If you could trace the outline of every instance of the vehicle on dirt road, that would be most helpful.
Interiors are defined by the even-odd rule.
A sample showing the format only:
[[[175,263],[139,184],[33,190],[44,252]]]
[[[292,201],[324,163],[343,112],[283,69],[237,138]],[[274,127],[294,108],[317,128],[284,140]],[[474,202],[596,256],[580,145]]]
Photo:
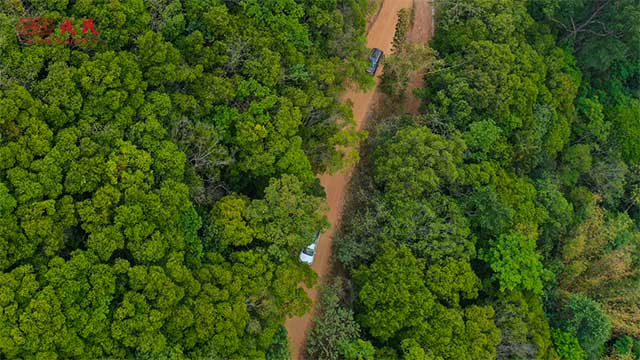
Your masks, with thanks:
[[[314,239],[314,242],[309,245],[304,249],[301,251],[300,256],[300,261],[307,264],[311,265],[313,263],[316,252],[316,247],[320,237],[320,232],[316,232]]]
[[[366,70],[369,74],[374,75],[375,75],[380,63],[381,63],[384,57],[384,55],[383,51],[377,48],[373,48],[371,52],[369,58],[369,59],[371,63],[370,67]]]

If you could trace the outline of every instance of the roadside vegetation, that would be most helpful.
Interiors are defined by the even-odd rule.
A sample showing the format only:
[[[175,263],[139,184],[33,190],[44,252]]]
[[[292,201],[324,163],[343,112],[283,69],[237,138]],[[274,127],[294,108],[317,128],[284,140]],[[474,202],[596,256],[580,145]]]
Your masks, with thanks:
[[[433,70],[436,64],[437,59],[432,49],[426,44],[419,44],[408,42],[407,38],[414,22],[414,8],[409,9],[403,9],[398,12],[398,19],[392,44],[392,54],[387,55],[384,64],[384,71],[381,77],[380,90],[394,100],[400,101],[410,94],[406,93],[407,88],[412,74],[418,73],[422,74]]]
[[[640,4],[631,0],[575,1],[556,0],[500,1],[463,0],[439,2],[438,25],[429,58],[420,64],[428,67],[421,116],[403,115],[396,97],[402,95],[406,82],[385,65],[386,94],[373,117],[351,192],[351,199],[336,243],[337,280],[328,287],[308,351],[314,359],[637,359],[640,355],[640,270],[640,229]],[[358,353],[347,355],[339,343],[357,344]],[[349,324],[327,332],[328,323]]]
[[[0,281],[0,359],[182,359],[289,359],[286,330],[282,326],[286,317],[307,313],[310,302],[298,283],[314,284],[316,273],[298,261],[298,254],[327,223],[323,214],[323,194],[314,174],[340,168],[356,157],[339,149],[351,147],[359,139],[348,107],[336,99],[345,83],[372,84],[362,69],[366,67],[365,31],[368,0],[253,0],[231,1],[216,0],[30,1],[10,0],[0,2]],[[74,20],[79,34],[83,19],[92,19],[99,32],[98,42],[92,46],[19,45],[15,25],[23,17],[52,17],[57,25],[66,18]]]
[[[377,15],[381,9],[383,4],[384,0],[368,0],[367,13],[367,30],[375,20],[377,17]]]

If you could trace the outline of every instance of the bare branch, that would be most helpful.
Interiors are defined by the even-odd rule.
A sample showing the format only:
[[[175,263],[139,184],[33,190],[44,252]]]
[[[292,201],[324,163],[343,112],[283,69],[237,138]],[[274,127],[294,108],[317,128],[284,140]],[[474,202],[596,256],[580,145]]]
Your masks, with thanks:
[[[552,21],[558,24],[564,28],[566,30],[564,31],[569,31],[568,27],[565,24],[558,20],[554,18],[551,18]]]
[[[586,32],[586,27],[594,23],[594,19],[599,16],[601,12],[610,2],[610,0],[606,0],[600,4],[592,13],[590,17],[585,22],[580,25],[576,27],[575,21],[574,21],[573,17],[570,17],[573,28],[571,32],[562,37],[561,40],[563,41],[582,32]]]

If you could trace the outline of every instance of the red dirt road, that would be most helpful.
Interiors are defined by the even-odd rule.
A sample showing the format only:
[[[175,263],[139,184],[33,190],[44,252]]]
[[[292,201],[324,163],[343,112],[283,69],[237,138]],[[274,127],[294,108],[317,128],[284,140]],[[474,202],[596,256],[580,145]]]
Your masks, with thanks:
[[[319,275],[321,283],[329,271],[332,241],[335,231],[339,227],[345,198],[345,191],[351,176],[352,169],[348,168],[332,175],[326,174],[320,175],[320,181],[325,189],[330,210],[327,216],[332,226],[328,231],[322,234],[318,244],[317,252],[312,267]],[[397,13],[400,9],[412,7],[413,0],[386,0],[374,22],[369,29],[367,47],[372,48],[376,47],[383,50],[386,54],[390,53],[397,20]],[[306,336],[306,332],[310,328],[313,311],[301,317],[295,317],[288,319],[285,323],[289,336],[289,343],[293,360],[303,360]],[[376,76],[376,87],[368,92],[363,92],[352,90],[346,91],[341,97],[343,101],[351,101],[353,105],[353,113],[358,129],[362,129],[370,108],[374,102],[379,78]],[[416,35],[416,40],[428,40],[430,32],[431,16],[431,3],[426,0],[414,0],[419,3],[424,3],[428,11],[416,11],[415,24],[428,24],[428,30],[419,29],[418,34],[427,34],[426,38],[420,35]],[[317,287],[305,290],[313,302],[314,310],[318,294]],[[413,78],[410,84],[419,84]],[[414,36],[412,29],[410,40]],[[378,70],[378,77],[382,71]]]

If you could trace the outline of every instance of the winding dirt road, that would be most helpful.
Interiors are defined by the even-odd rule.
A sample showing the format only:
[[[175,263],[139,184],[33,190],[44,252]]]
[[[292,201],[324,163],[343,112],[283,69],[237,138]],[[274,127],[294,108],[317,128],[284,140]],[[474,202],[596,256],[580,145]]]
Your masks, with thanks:
[[[368,39],[367,44],[368,48],[380,48],[387,54],[391,52],[392,41],[394,37],[398,11],[403,8],[410,8],[415,1],[416,11],[414,26],[409,35],[410,40],[427,42],[430,36],[431,18],[431,2],[427,0],[386,0],[374,22],[371,26],[367,35]],[[324,174],[320,176],[320,182],[325,189],[330,210],[327,215],[332,227],[321,236],[312,268],[319,274],[321,284],[329,271],[332,241],[335,231],[339,228],[342,211],[344,206],[345,192],[352,173],[352,168],[348,168],[332,175]],[[293,360],[303,360],[306,334],[312,322],[312,311],[301,317],[295,317],[288,319],[285,323],[289,336],[289,343]],[[362,129],[369,111],[375,100],[381,71],[379,70],[376,79],[376,87],[368,92],[349,90],[342,94],[341,100],[353,102],[353,113],[358,129]],[[413,113],[418,109],[419,101],[408,92],[407,108]],[[317,286],[311,289],[304,288],[308,295],[312,299],[314,310],[318,294]],[[414,87],[420,85],[421,76],[415,73],[410,83]]]

